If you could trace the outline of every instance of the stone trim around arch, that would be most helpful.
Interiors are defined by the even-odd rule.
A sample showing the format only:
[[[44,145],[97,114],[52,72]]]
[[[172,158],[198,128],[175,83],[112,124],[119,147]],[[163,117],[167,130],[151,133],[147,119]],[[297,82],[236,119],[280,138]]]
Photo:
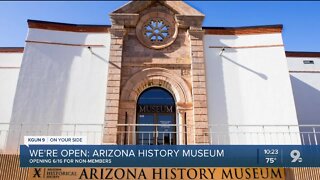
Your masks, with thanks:
[[[121,92],[121,96],[120,101],[136,101],[141,92],[147,88],[155,86],[162,87],[166,89],[171,92],[174,96],[177,103],[181,104],[182,103],[192,103],[192,98],[191,85],[187,83],[184,79],[177,75],[172,73],[168,70],[163,68],[149,68],[141,71],[137,73],[129,79],[123,87]]]
[[[180,127],[186,127],[178,131],[180,137],[178,139],[178,144],[193,144],[195,136],[194,127],[194,122],[192,116],[193,112],[192,99],[192,88],[190,84],[180,76],[177,75],[164,68],[148,68],[138,72],[131,77],[122,87],[120,98],[120,104],[118,126],[118,131],[117,144],[135,144],[135,140],[134,136],[136,120],[136,103],[140,94],[146,89],[152,87],[161,87],[169,91],[173,96],[176,102],[177,118],[178,118],[177,122]],[[128,132],[126,131],[134,133],[132,134],[123,134],[123,132]],[[189,138],[185,138],[183,134],[187,134]],[[134,126],[130,126],[131,123]]]

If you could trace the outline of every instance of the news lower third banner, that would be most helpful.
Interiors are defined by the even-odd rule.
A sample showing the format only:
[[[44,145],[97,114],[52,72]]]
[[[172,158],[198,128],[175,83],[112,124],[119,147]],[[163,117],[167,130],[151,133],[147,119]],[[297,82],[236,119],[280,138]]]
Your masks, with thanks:
[[[235,167],[320,167],[320,146],[280,145],[186,145],[164,146],[123,145],[28,145],[20,145],[20,166],[23,167],[124,167],[128,168],[132,167],[136,168],[143,167]]]

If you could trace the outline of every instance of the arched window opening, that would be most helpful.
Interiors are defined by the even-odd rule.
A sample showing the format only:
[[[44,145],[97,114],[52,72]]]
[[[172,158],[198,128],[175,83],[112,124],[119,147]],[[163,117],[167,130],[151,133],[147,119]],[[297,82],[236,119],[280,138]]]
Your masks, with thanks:
[[[153,87],[147,89],[141,93],[137,101],[137,111],[136,144],[145,145],[172,145],[176,144],[176,111],[175,100],[171,93],[163,88],[157,87]]]

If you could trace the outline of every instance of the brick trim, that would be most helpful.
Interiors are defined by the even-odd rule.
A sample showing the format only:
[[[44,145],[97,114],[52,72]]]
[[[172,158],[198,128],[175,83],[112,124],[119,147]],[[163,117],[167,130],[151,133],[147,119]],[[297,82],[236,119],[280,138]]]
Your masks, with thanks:
[[[0,47],[0,53],[23,53],[24,49],[23,47]]]
[[[320,52],[307,52],[291,51],[287,51],[285,52],[287,57],[320,57]]]
[[[238,35],[257,34],[263,34],[280,33],[282,32],[283,26],[281,25],[267,25],[265,26],[256,26],[238,27],[203,27],[204,31],[205,29],[205,34],[224,35]]]
[[[29,29],[30,28],[40,29],[53,30],[61,31],[80,32],[109,32],[110,26],[108,25],[90,25],[72,24],[62,23],[43,21],[33,20],[29,20],[27,21]]]

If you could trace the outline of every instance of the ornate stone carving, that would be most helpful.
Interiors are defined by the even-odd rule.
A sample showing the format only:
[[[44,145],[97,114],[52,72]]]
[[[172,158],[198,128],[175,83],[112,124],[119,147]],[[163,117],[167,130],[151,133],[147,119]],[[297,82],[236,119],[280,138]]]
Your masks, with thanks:
[[[190,75],[190,70],[188,69],[182,69],[181,74],[181,75],[185,76],[183,75]]]

